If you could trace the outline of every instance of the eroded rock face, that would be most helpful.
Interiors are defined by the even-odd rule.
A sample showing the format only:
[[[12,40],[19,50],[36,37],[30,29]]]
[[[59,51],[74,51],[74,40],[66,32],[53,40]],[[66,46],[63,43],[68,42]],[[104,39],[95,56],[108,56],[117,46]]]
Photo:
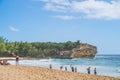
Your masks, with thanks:
[[[92,58],[96,55],[97,51],[97,48],[95,46],[88,44],[82,44],[84,43],[81,44],[75,48],[70,51],[61,51],[59,57],[60,58]]]
[[[97,52],[97,48],[95,46],[87,44],[80,44],[78,47],[73,49],[73,52],[70,57],[72,58],[76,58],[85,57],[91,58],[95,56]]]

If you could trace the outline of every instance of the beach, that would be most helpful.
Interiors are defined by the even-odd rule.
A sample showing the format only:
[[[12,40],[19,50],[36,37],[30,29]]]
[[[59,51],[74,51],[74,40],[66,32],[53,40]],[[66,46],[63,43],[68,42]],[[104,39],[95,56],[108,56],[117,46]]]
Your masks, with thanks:
[[[58,70],[46,68],[37,67],[27,66],[23,66],[7,65],[0,65],[0,80],[120,80],[119,78],[110,77],[106,76],[101,76],[90,74],[83,73],[73,72]]]

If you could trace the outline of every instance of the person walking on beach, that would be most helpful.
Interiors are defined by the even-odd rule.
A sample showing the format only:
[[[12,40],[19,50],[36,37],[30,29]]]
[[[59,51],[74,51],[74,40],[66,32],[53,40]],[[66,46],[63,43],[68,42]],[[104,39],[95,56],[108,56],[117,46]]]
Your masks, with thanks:
[[[87,70],[88,74],[90,74],[90,68],[92,67],[88,67]]]
[[[96,68],[94,68],[94,73],[96,76],[97,73]]]
[[[75,72],[77,72],[77,67],[75,67]]]
[[[67,67],[65,65],[65,71],[67,71]]]
[[[16,59],[16,66],[19,65],[19,56],[17,54]]]
[[[74,68],[71,64],[70,66],[73,73],[74,72]]]
[[[60,70],[64,69],[63,68],[62,64],[60,67]]]
[[[52,65],[50,63],[50,69],[52,69]]]

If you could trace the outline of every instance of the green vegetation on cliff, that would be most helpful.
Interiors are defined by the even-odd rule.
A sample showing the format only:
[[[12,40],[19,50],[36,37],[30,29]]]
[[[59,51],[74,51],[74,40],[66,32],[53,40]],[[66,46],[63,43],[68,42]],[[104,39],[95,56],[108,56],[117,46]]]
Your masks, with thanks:
[[[75,42],[73,42],[69,41],[60,43],[52,42],[21,42],[23,41],[19,42],[10,42],[6,39],[5,39],[2,37],[0,37],[0,54],[1,58],[3,56],[13,56],[18,55],[24,57],[44,57],[51,56],[51,57],[55,55],[59,55],[60,51],[71,50],[79,45],[80,45],[80,41],[79,40]]]

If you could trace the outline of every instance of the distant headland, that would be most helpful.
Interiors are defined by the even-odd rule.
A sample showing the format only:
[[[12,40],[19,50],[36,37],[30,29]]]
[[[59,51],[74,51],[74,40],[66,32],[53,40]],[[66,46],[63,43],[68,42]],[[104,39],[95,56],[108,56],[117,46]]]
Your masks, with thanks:
[[[97,51],[97,47],[89,44],[83,43],[80,44],[76,47],[70,50],[64,51],[60,51],[59,55],[57,55],[54,57],[61,58],[92,58],[96,55]]]
[[[16,42],[11,42],[6,39],[2,37],[0,37],[0,57],[12,57],[18,55],[22,57],[26,57],[39,58],[49,58],[47,57],[56,58],[82,58],[80,57],[85,58],[83,57],[88,58],[92,58],[96,55],[97,51],[97,47],[86,43],[83,43],[78,40],[74,42],[70,41],[64,42],[58,42],[60,43],[54,42],[21,42],[23,41],[19,42],[15,41]]]

